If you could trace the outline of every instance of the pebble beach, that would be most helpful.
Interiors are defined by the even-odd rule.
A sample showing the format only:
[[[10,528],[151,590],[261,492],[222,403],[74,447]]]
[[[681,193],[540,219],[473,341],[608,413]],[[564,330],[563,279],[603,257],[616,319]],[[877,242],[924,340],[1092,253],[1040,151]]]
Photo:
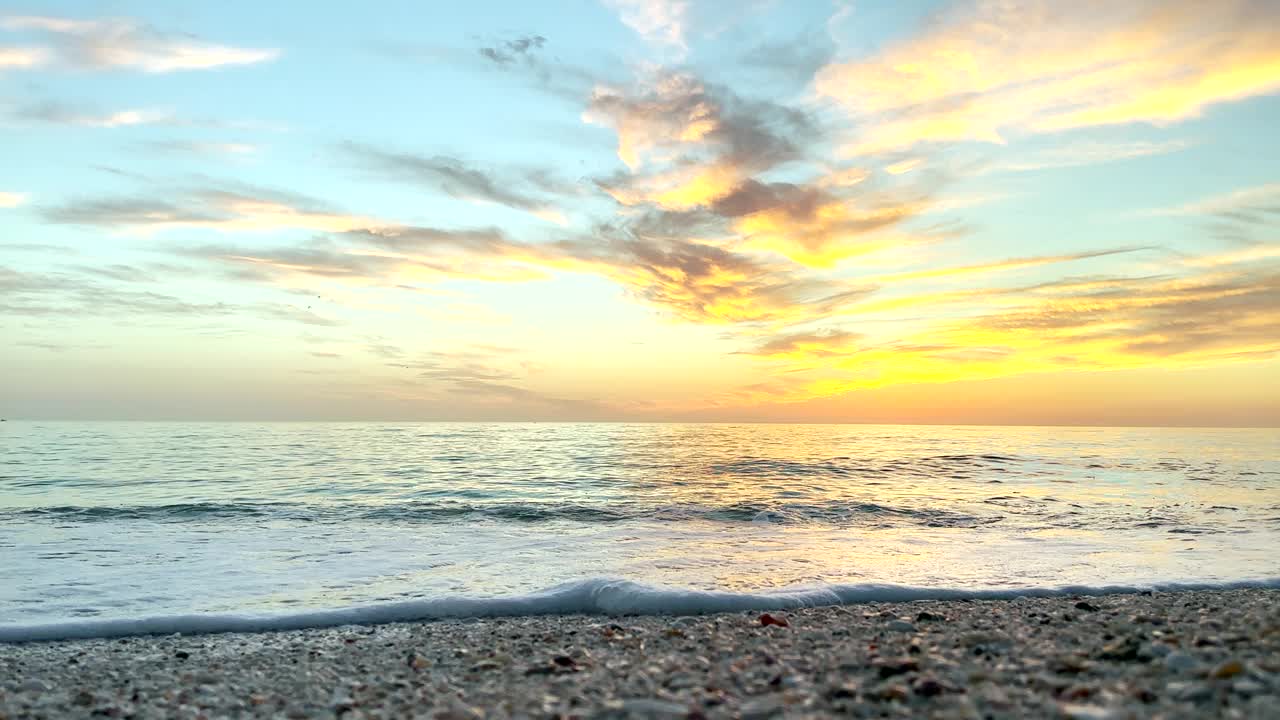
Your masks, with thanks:
[[[923,601],[810,608],[782,613],[738,613],[692,616],[547,616],[433,621],[252,634],[178,635],[0,645],[0,718],[116,717],[123,718],[399,718],[635,718],[906,717],[969,718],[1273,718],[1280,707],[1280,590],[1245,589],[980,601]]]

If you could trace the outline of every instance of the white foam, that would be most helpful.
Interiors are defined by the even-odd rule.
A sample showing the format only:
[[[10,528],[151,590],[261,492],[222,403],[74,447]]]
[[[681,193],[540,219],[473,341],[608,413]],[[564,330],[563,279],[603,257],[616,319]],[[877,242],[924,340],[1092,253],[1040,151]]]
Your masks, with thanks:
[[[500,597],[455,596],[283,614],[253,615],[223,614],[189,614],[116,619],[62,621],[43,624],[0,624],[0,642],[44,641],[185,633],[262,632],[424,620],[438,618],[520,616],[556,614],[661,614],[684,615],[724,612],[777,610],[828,605],[926,600],[1009,599],[1021,596],[1039,597],[1122,594],[1149,591],[1161,592],[1255,588],[1280,588],[1280,578],[1224,583],[1162,583],[1143,586],[1126,585],[967,589],[953,589],[876,584],[837,585],[758,593],[688,590],[648,585],[620,579],[596,578],[566,583],[534,594]]]

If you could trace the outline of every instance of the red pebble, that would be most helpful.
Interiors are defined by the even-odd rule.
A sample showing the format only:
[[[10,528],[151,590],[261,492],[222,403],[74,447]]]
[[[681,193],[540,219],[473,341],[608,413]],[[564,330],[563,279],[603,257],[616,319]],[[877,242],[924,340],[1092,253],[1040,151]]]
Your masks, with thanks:
[[[759,621],[762,626],[766,626],[775,625],[781,627],[789,627],[789,622],[784,618],[774,616],[768,613],[764,613],[759,616]]]

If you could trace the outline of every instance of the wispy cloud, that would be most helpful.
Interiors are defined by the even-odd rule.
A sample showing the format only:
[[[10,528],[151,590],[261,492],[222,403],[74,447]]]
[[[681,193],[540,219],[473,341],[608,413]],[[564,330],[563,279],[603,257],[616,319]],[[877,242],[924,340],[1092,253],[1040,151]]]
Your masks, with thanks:
[[[17,122],[102,128],[116,128],[134,126],[172,124],[178,122],[170,111],[152,108],[142,108],[103,112],[62,103],[49,101],[20,107],[10,113],[10,117]]]
[[[864,336],[857,333],[838,330],[828,330],[817,332],[783,334],[774,337],[754,348],[741,352],[746,354],[777,359],[822,358],[848,354],[849,350]]]
[[[1269,216],[1280,222],[1280,182],[1241,189],[1206,198],[1179,206],[1149,210],[1145,214],[1154,215],[1195,216],[1220,215],[1239,220],[1255,222],[1262,220]]]
[[[1197,116],[1211,106],[1280,90],[1280,11],[1272,0],[1230,0],[1209,4],[1192,0],[1143,0],[1121,4],[1092,0],[1074,3],[1024,0],[1015,2],[965,2],[950,8],[919,34],[889,46],[871,57],[832,64],[818,74],[816,89],[853,109],[863,126],[851,148],[863,152],[906,147],[921,142],[975,141],[1004,142],[1008,133],[1049,132],[1073,128],[1140,122],[1162,125]]]
[[[337,326],[339,322],[297,306],[277,302],[237,303],[182,297],[132,285],[122,288],[114,282],[103,283],[99,280],[117,280],[109,274],[93,273],[98,277],[86,279],[86,273],[29,273],[0,267],[0,315],[39,317],[107,317],[130,318],[141,316],[176,319],[201,317],[206,318],[249,316],[319,326]],[[135,283],[139,278],[130,278],[126,282]]]
[[[894,283],[913,280],[936,279],[996,273],[1011,270],[1097,258],[1155,249],[1150,247],[1127,247],[1052,256],[1041,256],[1014,258],[994,262],[955,266],[945,266],[878,276],[870,279],[881,283]]]
[[[988,168],[986,172],[1021,172],[1095,165],[1179,152],[1192,144],[1184,139],[1164,141],[1139,141],[1123,143],[1079,142],[1062,147],[1030,154],[1019,160],[999,163]]]
[[[316,201],[292,194],[275,192],[251,186],[226,185],[191,188],[171,194],[178,196],[172,201],[152,195],[81,199],[60,205],[39,208],[40,213],[50,222],[111,228],[143,235],[166,230],[185,228],[202,228],[230,232],[265,232],[283,229],[300,229],[334,232],[382,226],[382,222],[372,218],[345,214],[331,209]]]
[[[259,146],[251,143],[184,140],[166,140],[164,141],[154,141],[146,143],[146,147],[152,150],[164,152],[191,154],[209,156],[242,157],[256,155],[260,150]]]
[[[425,399],[429,397],[436,403],[450,404],[465,401],[468,405],[506,412],[569,412],[589,417],[617,414],[611,406],[593,398],[569,397],[529,387],[532,373],[528,363],[521,362],[511,349],[490,347],[482,344],[472,344],[464,348],[431,352],[410,360],[394,359],[387,364],[406,373],[403,383],[405,394]]]
[[[545,220],[562,224],[566,222],[564,215],[548,198],[548,194],[576,194],[574,184],[554,178],[549,172],[538,170],[503,171],[473,167],[456,158],[442,155],[427,156],[404,152],[392,152],[358,144],[346,144],[344,149],[367,166],[392,179],[426,185],[457,198],[474,201],[489,202],[527,212]]]
[[[508,65],[519,61],[530,62],[536,52],[542,48],[548,40],[544,36],[531,34],[518,37],[512,40],[503,41],[490,46],[483,46],[477,50],[481,56],[499,65]]]
[[[1161,277],[1069,278],[1026,287],[973,291],[952,297],[951,308],[958,300],[977,305],[951,317],[923,318],[924,326],[887,338],[865,338],[856,343],[841,333],[784,334],[744,352],[793,372],[784,383],[750,389],[735,396],[736,402],[787,402],[840,395],[858,389],[896,384],[935,383],[1067,370],[1104,370],[1147,367],[1181,367],[1263,359],[1280,355],[1280,254],[1265,252],[1235,262],[1203,264],[1189,274]],[[945,296],[925,299],[932,303],[948,302]]]
[[[746,69],[768,78],[775,78],[794,83],[798,86],[807,85],[818,70],[831,62],[836,49],[834,43],[815,32],[807,32],[800,35],[779,40],[764,41],[742,52],[738,59]]]
[[[39,55],[39,63],[54,62],[82,69],[132,69],[152,73],[208,69],[224,66],[253,64],[272,60],[280,54],[278,50],[243,48],[207,42],[184,33],[166,33],[132,19],[112,19],[90,20],[37,16],[8,16],[0,19],[0,27],[10,31],[34,32],[46,36],[51,44],[36,51]]]
[[[633,30],[647,40],[658,45],[681,49],[685,49],[688,24],[689,1],[685,0],[606,0],[607,4],[618,12],[622,21]]]
[[[1213,267],[1250,264],[1265,261],[1280,259],[1280,243],[1258,243],[1231,250],[1188,257],[1183,260],[1185,264],[1194,267]]]
[[[13,68],[30,68],[45,64],[49,61],[50,55],[47,51],[41,48],[21,47],[0,47],[0,71]]]
[[[710,245],[675,239],[649,239],[602,227],[596,234],[607,242],[581,241],[559,245],[560,254],[570,261],[568,267],[599,273],[630,289],[636,297],[663,308],[687,321],[702,323],[780,323],[825,316],[869,290],[864,286],[804,275],[783,264],[773,263]]]
[[[296,307],[275,302],[259,302],[252,304],[191,299],[152,290],[139,290],[135,287],[123,287],[84,278],[82,273],[26,273],[0,267],[0,315],[36,316],[67,316],[72,319],[87,316],[116,316],[127,319],[137,315],[151,315],[160,318],[181,318],[247,315],[313,325],[336,325],[335,321]]]
[[[498,229],[456,230],[412,226],[386,225],[338,232],[303,245],[272,248],[210,245],[182,249],[183,254],[234,267],[242,277],[294,286],[306,278],[361,284],[403,286],[455,278],[507,282],[547,279],[557,273],[584,273],[606,277],[626,289],[632,296],[687,321],[701,323],[778,323],[825,315],[868,291],[865,286],[805,276],[786,264],[761,260],[730,250],[677,237],[653,237],[633,234],[628,226],[600,225],[588,235],[573,235],[551,242],[533,243],[514,240]],[[172,218],[162,213],[159,221],[167,226],[211,224],[208,218]],[[107,208],[107,216],[122,214],[127,222],[133,211],[129,208]],[[88,215],[97,216],[102,209],[89,206]]]

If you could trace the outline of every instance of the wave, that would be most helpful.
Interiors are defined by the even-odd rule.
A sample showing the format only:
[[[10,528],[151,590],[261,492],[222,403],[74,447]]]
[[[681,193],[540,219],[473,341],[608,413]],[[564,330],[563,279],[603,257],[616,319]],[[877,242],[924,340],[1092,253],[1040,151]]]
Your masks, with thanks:
[[[413,501],[385,505],[276,503],[187,503],[128,506],[48,506],[1,512],[0,518],[65,522],[105,522],[119,520],[139,520],[159,522],[182,522],[270,518],[308,522],[381,521],[403,523],[452,521],[465,518],[528,523],[563,521],[598,523],[629,521],[658,521],[665,522],[702,521],[732,523],[754,522],[843,525],[921,525],[933,527],[971,527],[1000,521],[1001,515],[978,515],[937,508],[902,507],[863,501],[794,502],[743,502],[726,505],[681,504],[653,505],[623,502],[600,506],[574,503],[482,503]]]
[[[581,614],[596,615],[691,615],[724,612],[762,611],[877,602],[902,602],[928,600],[996,600],[1020,597],[1043,597],[1261,588],[1280,589],[1280,578],[1224,583],[1160,583],[1148,585],[1122,585],[965,589],[953,589],[874,584],[837,585],[756,593],[693,590],[663,587],[610,578],[595,578],[566,583],[533,594],[499,597],[452,596],[281,614],[253,615],[227,614],[193,614],[114,619],[65,621],[45,624],[0,625],[0,643],[107,638],[147,635],[279,631],[442,619]]]

